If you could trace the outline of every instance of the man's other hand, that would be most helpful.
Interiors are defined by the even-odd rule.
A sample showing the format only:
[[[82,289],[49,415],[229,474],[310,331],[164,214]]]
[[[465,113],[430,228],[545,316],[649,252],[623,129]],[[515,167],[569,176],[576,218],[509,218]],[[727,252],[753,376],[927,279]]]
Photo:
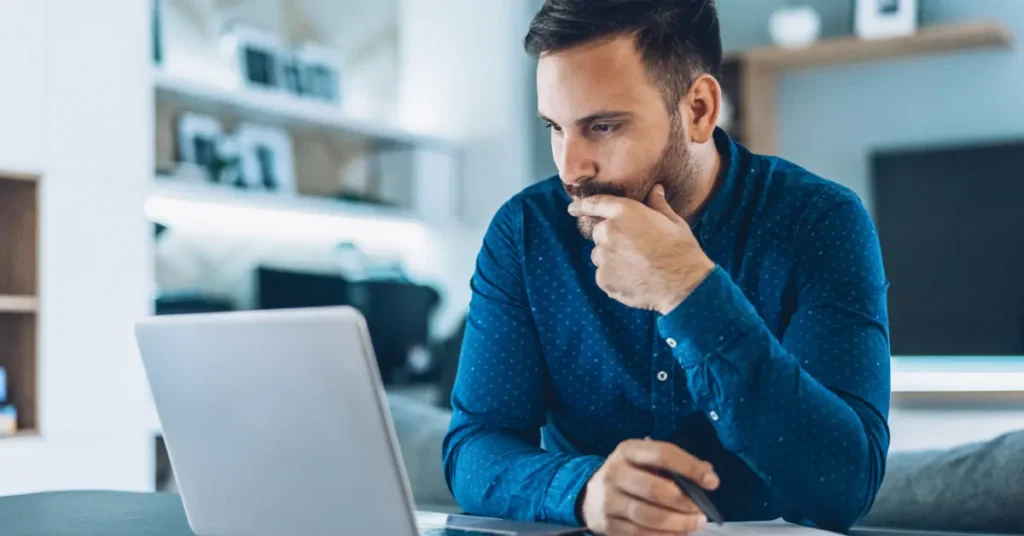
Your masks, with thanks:
[[[674,212],[664,196],[664,187],[655,185],[644,204],[628,198],[605,195],[596,195],[575,201],[569,207],[569,213],[576,217],[587,216],[601,218],[601,222],[594,227],[592,238],[595,244],[592,254],[592,261],[597,267],[596,282],[610,297],[630,307],[658,311],[665,315],[677,307],[714,269],[714,264],[703,251],[686,221]]]
[[[699,530],[708,522],[700,510],[679,488],[673,481],[656,473],[663,470],[675,472],[709,490],[717,489],[719,478],[709,463],[698,459],[674,444],[649,440],[629,440],[620,444],[587,483],[581,503],[582,520],[590,531],[603,536],[638,535],[678,535]]]

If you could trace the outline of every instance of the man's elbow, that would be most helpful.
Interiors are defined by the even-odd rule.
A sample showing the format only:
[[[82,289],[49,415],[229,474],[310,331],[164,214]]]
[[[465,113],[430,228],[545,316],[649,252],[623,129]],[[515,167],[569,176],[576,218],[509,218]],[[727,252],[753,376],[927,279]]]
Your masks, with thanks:
[[[884,471],[884,460],[872,460],[868,468],[848,482],[846,486],[837,486],[822,490],[817,494],[827,502],[819,503],[815,513],[808,518],[816,527],[834,532],[845,533],[867,514],[876,499],[881,482],[881,476]]]

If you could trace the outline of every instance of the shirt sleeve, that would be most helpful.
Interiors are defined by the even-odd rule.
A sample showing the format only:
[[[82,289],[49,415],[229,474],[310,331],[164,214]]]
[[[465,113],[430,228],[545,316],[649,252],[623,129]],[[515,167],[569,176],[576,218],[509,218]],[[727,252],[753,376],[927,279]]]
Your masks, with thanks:
[[[773,335],[745,295],[724,270],[718,266],[677,309],[658,319],[659,331],[687,373],[689,390],[714,426],[724,446],[745,461],[771,487],[784,504],[788,520],[840,531],[846,530],[869,509],[882,480],[889,441],[887,421],[890,388],[889,339],[886,299],[887,286],[877,234],[870,218],[857,197],[846,191],[814,202],[797,234],[797,253],[793,281],[797,288],[795,309],[780,339]]]
[[[497,213],[486,234],[471,283],[472,295],[458,371],[452,395],[453,418],[442,448],[447,483],[460,506],[470,514],[526,521],[537,521],[577,525],[576,502],[586,483],[605,459],[595,456],[574,456],[540,449],[540,430],[546,420],[546,404],[550,387],[545,363],[535,329],[523,281],[521,214],[512,200]]]

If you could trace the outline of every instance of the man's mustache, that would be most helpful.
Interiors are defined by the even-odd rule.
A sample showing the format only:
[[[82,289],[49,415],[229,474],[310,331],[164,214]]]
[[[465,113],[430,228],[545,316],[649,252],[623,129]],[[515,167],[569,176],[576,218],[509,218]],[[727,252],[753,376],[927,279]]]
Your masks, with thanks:
[[[563,184],[564,189],[569,196],[575,199],[579,199],[596,195],[610,195],[620,197],[627,197],[627,192],[625,188],[617,184],[601,183],[591,180],[587,180],[574,184]]]

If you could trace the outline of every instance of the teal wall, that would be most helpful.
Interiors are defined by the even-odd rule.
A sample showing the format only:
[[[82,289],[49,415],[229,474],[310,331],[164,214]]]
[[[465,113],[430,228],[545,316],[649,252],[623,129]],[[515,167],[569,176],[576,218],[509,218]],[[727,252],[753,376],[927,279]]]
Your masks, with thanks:
[[[832,67],[783,75],[779,82],[777,98],[778,154],[826,177],[852,187],[871,206],[868,160],[872,149],[954,143],[971,143],[1011,138],[1024,138],[1024,42],[1011,50],[967,52],[939,56],[907,58],[863,65]],[[1024,39],[1024,0],[920,0],[922,25],[997,19],[1009,25],[1018,39]],[[744,48],[768,41],[764,21],[776,2],[761,0],[719,0],[726,48]],[[825,33],[849,32],[852,7],[848,2],[824,0],[810,3],[822,11]]]

